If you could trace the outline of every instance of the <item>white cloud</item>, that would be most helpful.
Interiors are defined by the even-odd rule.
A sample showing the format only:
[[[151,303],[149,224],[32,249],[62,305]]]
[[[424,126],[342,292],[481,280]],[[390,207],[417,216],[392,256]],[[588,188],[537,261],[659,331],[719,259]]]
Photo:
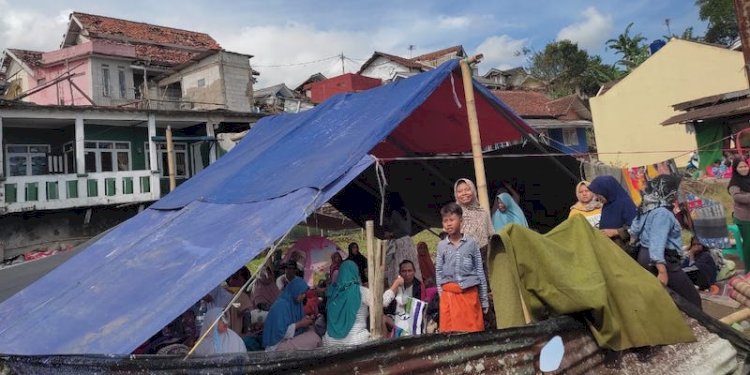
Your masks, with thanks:
[[[4,9],[0,14],[0,49],[13,48],[47,51],[56,49],[59,45],[66,30],[70,10],[64,10],[52,15],[11,6],[8,2],[0,0],[0,9]]]
[[[441,28],[463,28],[471,24],[472,22],[471,18],[466,16],[458,17],[439,16],[437,26]]]
[[[329,77],[341,74],[341,60],[337,58],[318,61],[328,57],[332,57],[344,52],[344,56],[352,56],[358,58],[368,58],[374,50],[366,33],[354,33],[342,31],[330,31],[320,30],[305,24],[289,23],[283,26],[262,26],[242,28],[239,33],[212,32],[212,36],[227,50],[251,54],[255,56],[251,61],[253,68],[261,73],[256,89],[283,82],[292,89],[314,73],[320,72]],[[346,72],[356,72],[361,64],[345,60]]]
[[[523,50],[527,43],[527,39],[514,39],[507,35],[501,35],[497,36],[492,36],[484,40],[476,49],[476,53],[482,53],[484,56],[484,60],[479,66],[482,73],[492,68],[507,69],[523,65],[524,57],[520,52]]]
[[[582,13],[583,19],[580,21],[566,27],[559,31],[556,40],[569,40],[577,43],[583,49],[593,52],[600,50],[604,47],[604,43],[613,28],[613,19],[611,15],[605,15],[601,13],[594,7],[589,7]]]

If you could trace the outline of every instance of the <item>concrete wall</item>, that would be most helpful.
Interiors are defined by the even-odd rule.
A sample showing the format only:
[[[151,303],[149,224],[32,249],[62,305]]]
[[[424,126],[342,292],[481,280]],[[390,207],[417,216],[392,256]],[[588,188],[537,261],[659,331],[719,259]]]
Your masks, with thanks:
[[[126,60],[98,57],[92,57],[90,61],[91,75],[91,96],[97,105],[110,106],[124,104],[135,100],[135,93],[133,77],[133,72],[130,66],[132,61]],[[103,65],[107,65],[109,72],[109,96],[104,96],[104,88]],[[124,71],[125,95],[120,92],[119,73],[120,68]]]
[[[689,157],[689,151],[696,148],[695,136],[687,133],[683,125],[661,126],[661,122],[678,113],[671,108],[673,104],[708,96],[738,90],[747,89],[748,85],[743,66],[743,58],[740,52],[703,44],[674,39],[625,78],[602,95],[590,99],[596,142],[600,160],[617,165],[639,166],[654,163],[684,155],[676,160],[679,165],[684,165]]]
[[[248,112],[252,110],[253,93],[252,88],[252,70],[251,70],[248,56],[236,54],[229,52],[221,52],[223,64],[223,78],[225,85],[226,102],[229,110],[235,111]]]

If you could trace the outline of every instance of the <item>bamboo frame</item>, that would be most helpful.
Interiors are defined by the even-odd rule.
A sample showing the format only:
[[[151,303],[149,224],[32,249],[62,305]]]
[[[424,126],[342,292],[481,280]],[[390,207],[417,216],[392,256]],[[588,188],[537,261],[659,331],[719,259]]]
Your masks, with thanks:
[[[368,267],[368,287],[370,291],[370,313],[369,317],[370,325],[370,331],[372,339],[378,339],[383,337],[383,301],[382,297],[384,290],[382,252],[382,244],[380,239],[376,240],[374,234],[374,221],[369,220],[365,223]]]
[[[478,119],[476,109],[472,77],[470,64],[479,62],[483,56],[481,54],[468,58],[462,59],[460,63],[466,104],[467,115],[469,124],[472,152],[474,164],[476,184],[478,197],[480,204],[485,209],[490,210],[489,196],[487,189],[486,175],[483,160],[481,142]]]

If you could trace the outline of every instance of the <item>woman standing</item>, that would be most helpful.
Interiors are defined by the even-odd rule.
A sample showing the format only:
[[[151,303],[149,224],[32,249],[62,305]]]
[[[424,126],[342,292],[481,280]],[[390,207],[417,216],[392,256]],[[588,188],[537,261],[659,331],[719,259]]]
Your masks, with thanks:
[[[494,232],[493,224],[488,211],[480,206],[475,185],[470,179],[462,178],[457,180],[454,186],[454,192],[456,203],[462,208],[463,214],[463,218],[461,226],[461,232],[474,238],[478,243],[484,258],[485,254],[485,249],[489,241],[489,238]]]
[[[637,209],[629,195],[617,181],[613,176],[598,176],[589,185],[589,189],[603,205],[599,225],[599,230],[614,241],[622,248],[627,250],[627,245],[629,238],[628,229],[636,215]]]
[[[729,194],[732,196],[734,204],[733,207],[733,214],[734,222],[739,228],[742,238],[742,244],[743,258],[745,262],[750,262],[750,167],[745,159],[740,158],[736,158],[733,163],[732,175],[728,185]],[[746,271],[749,266],[745,264]]]
[[[363,283],[367,283],[367,266],[368,268],[367,258],[361,254],[358,244],[355,242],[353,242],[348,245],[348,256],[347,260],[353,260],[356,264]]]
[[[701,298],[690,279],[681,267],[682,250],[681,227],[672,211],[673,204],[676,199],[679,178],[663,175],[648,182],[637,216],[633,221],[629,231],[635,242],[639,241],[637,260],[644,268],[655,274],[660,282],[699,308],[701,308]]]
[[[386,227],[386,238],[388,238],[386,245],[385,260],[385,267],[386,279],[388,283],[394,282],[398,275],[399,266],[402,261],[407,260],[411,261],[415,266],[415,274],[418,279],[422,280],[422,274],[419,265],[417,251],[414,243],[411,237],[412,223],[410,214],[403,201],[398,193],[388,193],[388,203],[391,213],[389,220]]]
[[[494,206],[494,209],[492,217],[492,221],[495,232],[499,231],[509,224],[515,223],[528,228],[528,223],[522,210],[515,201],[508,193],[503,192],[498,194],[497,194]]]
[[[577,201],[570,209],[569,217],[576,215],[583,215],[594,228],[599,228],[602,210],[602,204],[595,198],[593,193],[589,189],[589,183],[586,181],[581,181],[576,186],[576,195]]]

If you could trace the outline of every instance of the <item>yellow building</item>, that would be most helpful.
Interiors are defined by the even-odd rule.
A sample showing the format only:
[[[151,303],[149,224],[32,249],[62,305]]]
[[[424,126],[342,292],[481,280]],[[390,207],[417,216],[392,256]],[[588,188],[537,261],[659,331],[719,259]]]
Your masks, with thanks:
[[[639,166],[676,158],[677,166],[685,166],[690,156],[690,150],[696,149],[695,135],[687,133],[684,126],[660,126],[662,121],[679,113],[673,110],[672,105],[697,98],[749,88],[744,68],[743,53],[708,44],[673,39],[662,48],[624,78],[609,88],[603,87],[596,97],[590,99],[597,148],[600,161],[620,166]]]

